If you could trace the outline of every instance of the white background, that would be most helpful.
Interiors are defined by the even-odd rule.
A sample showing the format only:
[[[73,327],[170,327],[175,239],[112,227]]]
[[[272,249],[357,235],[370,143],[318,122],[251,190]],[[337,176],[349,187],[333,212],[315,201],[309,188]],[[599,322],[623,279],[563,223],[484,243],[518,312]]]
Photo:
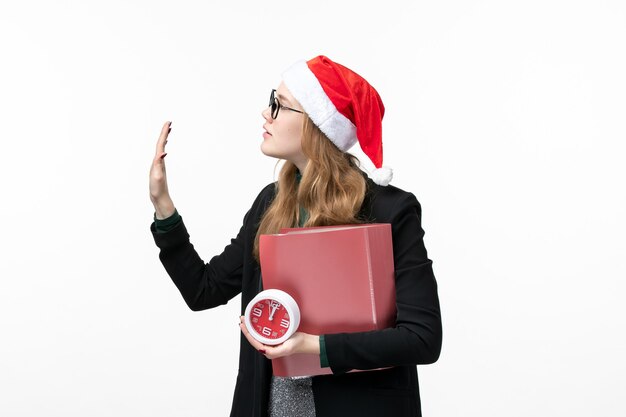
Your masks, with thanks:
[[[148,192],[148,173],[162,124],[173,120],[166,160],[171,195],[204,262],[221,252],[238,230],[245,213],[262,187],[275,179],[276,160],[261,154],[262,111],[283,70],[295,61],[323,54],[359,72],[376,87],[385,102],[384,163],[394,169],[393,185],[414,193],[422,205],[426,245],[438,280],[444,332],[443,347],[438,363],[418,367],[424,416],[625,416],[623,393],[626,387],[624,283],[625,227],[624,156],[626,100],[626,6],[621,1],[459,1],[415,2],[345,1],[179,2],[111,1],[3,2],[0,14],[1,226],[0,299],[0,416],[226,416],[230,409],[237,369],[239,296],[221,308],[192,313],[162,266],[149,228],[153,213]]]

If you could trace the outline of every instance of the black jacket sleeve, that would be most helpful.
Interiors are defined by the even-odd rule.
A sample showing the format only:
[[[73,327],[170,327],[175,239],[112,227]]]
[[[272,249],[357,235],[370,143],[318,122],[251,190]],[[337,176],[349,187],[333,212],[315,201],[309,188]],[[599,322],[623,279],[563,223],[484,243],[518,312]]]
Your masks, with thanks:
[[[207,264],[201,259],[190,240],[190,236],[182,219],[177,223],[175,227],[165,233],[157,232],[155,222],[150,225],[150,229],[155,242],[160,249],[159,258],[164,267],[178,289],[189,308],[194,311],[204,310],[225,304],[242,291],[242,278],[246,233],[246,229],[249,218],[259,200],[260,194],[244,217],[243,223],[236,237],[232,239],[230,244],[226,246],[222,253],[213,257]]]
[[[401,197],[392,210],[391,218],[396,290],[397,319],[395,328],[362,332],[325,334],[325,342],[329,365],[334,374],[341,374],[353,369],[373,369],[393,366],[427,364],[435,362],[439,357],[442,341],[442,330],[437,285],[432,267],[432,261],[428,259],[423,240],[424,232],[421,226],[421,207],[414,194],[406,192]]]
[[[243,240],[244,226],[242,226],[236,238],[231,239],[231,242],[220,255],[214,256],[207,264],[201,259],[190,240],[190,236],[182,219],[175,228],[165,233],[157,233],[154,222],[150,227],[156,244],[160,249],[159,259],[191,310],[199,311],[225,304],[241,291],[243,256]]]

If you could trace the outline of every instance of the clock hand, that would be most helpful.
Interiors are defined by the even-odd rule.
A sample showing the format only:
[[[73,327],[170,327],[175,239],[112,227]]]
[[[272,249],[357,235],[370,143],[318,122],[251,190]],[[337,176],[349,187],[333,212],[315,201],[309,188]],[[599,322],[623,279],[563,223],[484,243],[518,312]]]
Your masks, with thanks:
[[[281,304],[277,303],[271,303],[271,306],[272,310],[270,314],[269,319],[271,321],[273,321],[273,317],[276,310],[279,306]]]

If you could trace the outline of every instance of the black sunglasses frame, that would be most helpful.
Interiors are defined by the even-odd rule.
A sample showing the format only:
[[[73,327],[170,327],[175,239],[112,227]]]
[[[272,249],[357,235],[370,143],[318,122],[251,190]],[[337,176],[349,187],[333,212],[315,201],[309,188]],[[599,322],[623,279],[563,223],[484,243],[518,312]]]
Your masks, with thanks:
[[[269,105],[271,108],[271,118],[276,119],[281,108],[293,111],[299,113],[304,114],[304,112],[299,110],[288,107],[281,104],[275,96],[276,89],[272,89],[270,97]]]

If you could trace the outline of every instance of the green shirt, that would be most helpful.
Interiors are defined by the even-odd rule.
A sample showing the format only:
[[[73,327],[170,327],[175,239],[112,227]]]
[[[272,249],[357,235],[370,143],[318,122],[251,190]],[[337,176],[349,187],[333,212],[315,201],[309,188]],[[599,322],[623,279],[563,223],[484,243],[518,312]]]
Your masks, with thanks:
[[[175,212],[169,217],[165,219],[156,219],[156,211],[154,214],[156,233],[165,233],[175,228],[182,219],[177,210],[175,208]],[[320,351],[320,361],[321,367],[329,367],[325,346],[324,335],[319,335]],[[308,216],[308,214],[302,206],[300,208],[300,217],[299,226],[302,227]],[[299,170],[296,175],[299,184],[301,177]]]

